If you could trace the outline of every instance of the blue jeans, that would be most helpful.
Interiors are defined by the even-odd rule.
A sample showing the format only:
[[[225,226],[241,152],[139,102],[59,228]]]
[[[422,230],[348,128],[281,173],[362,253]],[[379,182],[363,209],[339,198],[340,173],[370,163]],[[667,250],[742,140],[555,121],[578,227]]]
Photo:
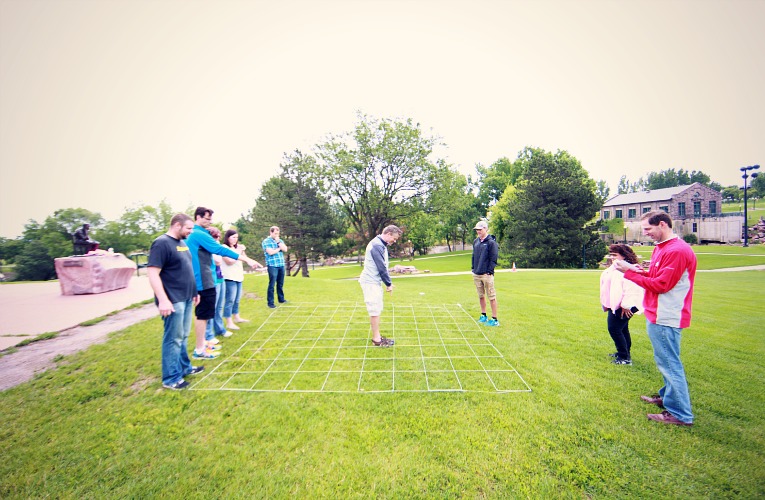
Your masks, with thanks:
[[[239,305],[241,297],[242,286],[242,282],[240,282],[229,280],[225,280],[225,293],[226,297],[224,310],[223,314],[224,318],[229,318],[233,315],[239,315]]]
[[[274,286],[276,286],[277,298],[280,303],[286,302],[283,291],[283,286],[285,275],[285,267],[281,266],[281,267],[268,266],[268,270],[269,280],[267,294],[267,302],[269,306],[274,306]]]
[[[694,418],[691,409],[690,397],[684,368],[680,358],[681,328],[677,328],[653,324],[647,320],[647,332],[653,347],[656,365],[663,378],[664,386],[659,390],[659,394],[662,398],[665,409],[676,418],[687,423],[693,422]]]
[[[207,322],[205,337],[206,340],[213,340],[215,335],[221,335],[227,331],[223,319],[223,311],[225,300],[225,282],[215,284],[216,295],[215,310],[215,314],[213,318]]]
[[[191,371],[192,366],[188,355],[187,344],[194,312],[192,299],[184,302],[172,303],[175,311],[168,316],[163,318],[164,328],[162,347],[162,378],[163,384],[171,385],[178,382]]]

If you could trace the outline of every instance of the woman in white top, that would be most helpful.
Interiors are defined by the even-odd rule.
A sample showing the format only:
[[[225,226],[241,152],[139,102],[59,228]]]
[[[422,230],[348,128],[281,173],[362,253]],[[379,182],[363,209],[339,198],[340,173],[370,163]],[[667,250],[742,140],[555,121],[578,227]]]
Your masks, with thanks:
[[[623,365],[631,365],[631,338],[629,330],[629,321],[634,314],[642,311],[644,290],[633,282],[625,279],[623,274],[616,269],[613,263],[617,260],[625,260],[630,263],[634,264],[638,262],[638,257],[628,245],[622,244],[614,244],[609,247],[609,257],[612,263],[602,274],[600,280],[600,299],[603,310],[608,313],[607,323],[608,331],[614,342],[617,352],[612,354],[614,364]]]
[[[239,328],[235,323],[247,322],[250,321],[240,317],[239,310],[244,275],[243,266],[241,261],[223,257],[223,263],[221,267],[222,273],[225,280],[226,298],[223,315],[226,321],[228,330],[238,330]],[[246,256],[245,251],[246,247],[238,242],[239,238],[238,232],[232,228],[226,231],[223,240],[223,244],[239,254]],[[263,266],[256,261],[257,268]]]

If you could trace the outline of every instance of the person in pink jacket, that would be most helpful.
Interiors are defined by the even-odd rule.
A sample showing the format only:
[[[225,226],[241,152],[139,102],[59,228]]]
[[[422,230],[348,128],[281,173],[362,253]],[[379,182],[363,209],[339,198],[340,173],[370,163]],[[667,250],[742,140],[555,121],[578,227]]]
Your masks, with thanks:
[[[697,262],[695,254],[688,244],[673,233],[671,217],[666,213],[660,210],[646,213],[641,218],[641,226],[644,233],[657,243],[651,255],[650,267],[647,273],[639,266],[623,261],[616,261],[616,268],[624,273],[625,278],[645,288],[644,311],[647,321],[647,332],[652,344],[657,367],[663,377],[664,385],[654,396],[641,396],[641,400],[664,408],[663,413],[646,415],[650,420],[675,425],[692,426],[694,418],[692,411],[686,376],[680,357],[681,330],[690,326],[693,291]]]
[[[609,257],[613,263],[601,274],[600,283],[600,300],[603,311],[608,313],[607,320],[607,328],[616,348],[616,352],[610,355],[614,358],[611,362],[618,365],[631,365],[631,337],[629,329],[629,322],[632,316],[642,310],[644,290],[633,282],[625,279],[623,273],[617,270],[614,262],[622,260],[634,265],[638,263],[638,258],[634,251],[626,244],[614,244],[609,247]]]

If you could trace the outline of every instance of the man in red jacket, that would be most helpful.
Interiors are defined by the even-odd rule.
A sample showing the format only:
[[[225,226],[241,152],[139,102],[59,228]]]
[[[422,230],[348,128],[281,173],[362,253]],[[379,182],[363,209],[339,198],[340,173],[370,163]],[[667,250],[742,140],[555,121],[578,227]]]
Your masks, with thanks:
[[[649,419],[663,423],[688,426],[694,423],[685,371],[679,356],[682,329],[690,326],[693,288],[697,263],[695,254],[689,245],[673,233],[671,217],[663,211],[652,211],[641,216],[641,225],[644,233],[656,242],[647,273],[638,265],[622,261],[616,261],[616,268],[624,273],[625,278],[645,288],[644,311],[647,321],[647,332],[653,346],[655,362],[664,380],[664,385],[655,396],[641,396],[641,400],[666,408],[661,414],[648,414]]]

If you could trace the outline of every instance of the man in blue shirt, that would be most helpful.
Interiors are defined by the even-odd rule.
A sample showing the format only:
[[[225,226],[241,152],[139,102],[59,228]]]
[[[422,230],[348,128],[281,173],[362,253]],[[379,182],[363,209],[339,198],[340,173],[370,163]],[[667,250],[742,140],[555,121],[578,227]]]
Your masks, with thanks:
[[[279,303],[283,303],[287,302],[284,295],[283,286],[285,275],[285,264],[284,253],[288,252],[288,247],[280,238],[280,228],[277,226],[271,226],[269,236],[263,240],[262,245],[268,271],[269,280],[267,294],[267,302],[269,308],[275,308],[274,297],[274,288],[275,286]]]
[[[213,238],[207,229],[211,224],[213,210],[203,207],[197,207],[195,211],[195,224],[187,242],[192,259],[195,280],[200,299],[195,311],[196,317],[195,327],[196,337],[196,345],[192,358],[197,359],[211,359],[217,357],[217,353],[205,348],[205,332],[208,321],[214,317],[216,297],[215,284],[215,264],[212,258],[212,254],[221,255],[236,260],[242,260],[252,267],[256,266],[257,262],[222,245]]]

